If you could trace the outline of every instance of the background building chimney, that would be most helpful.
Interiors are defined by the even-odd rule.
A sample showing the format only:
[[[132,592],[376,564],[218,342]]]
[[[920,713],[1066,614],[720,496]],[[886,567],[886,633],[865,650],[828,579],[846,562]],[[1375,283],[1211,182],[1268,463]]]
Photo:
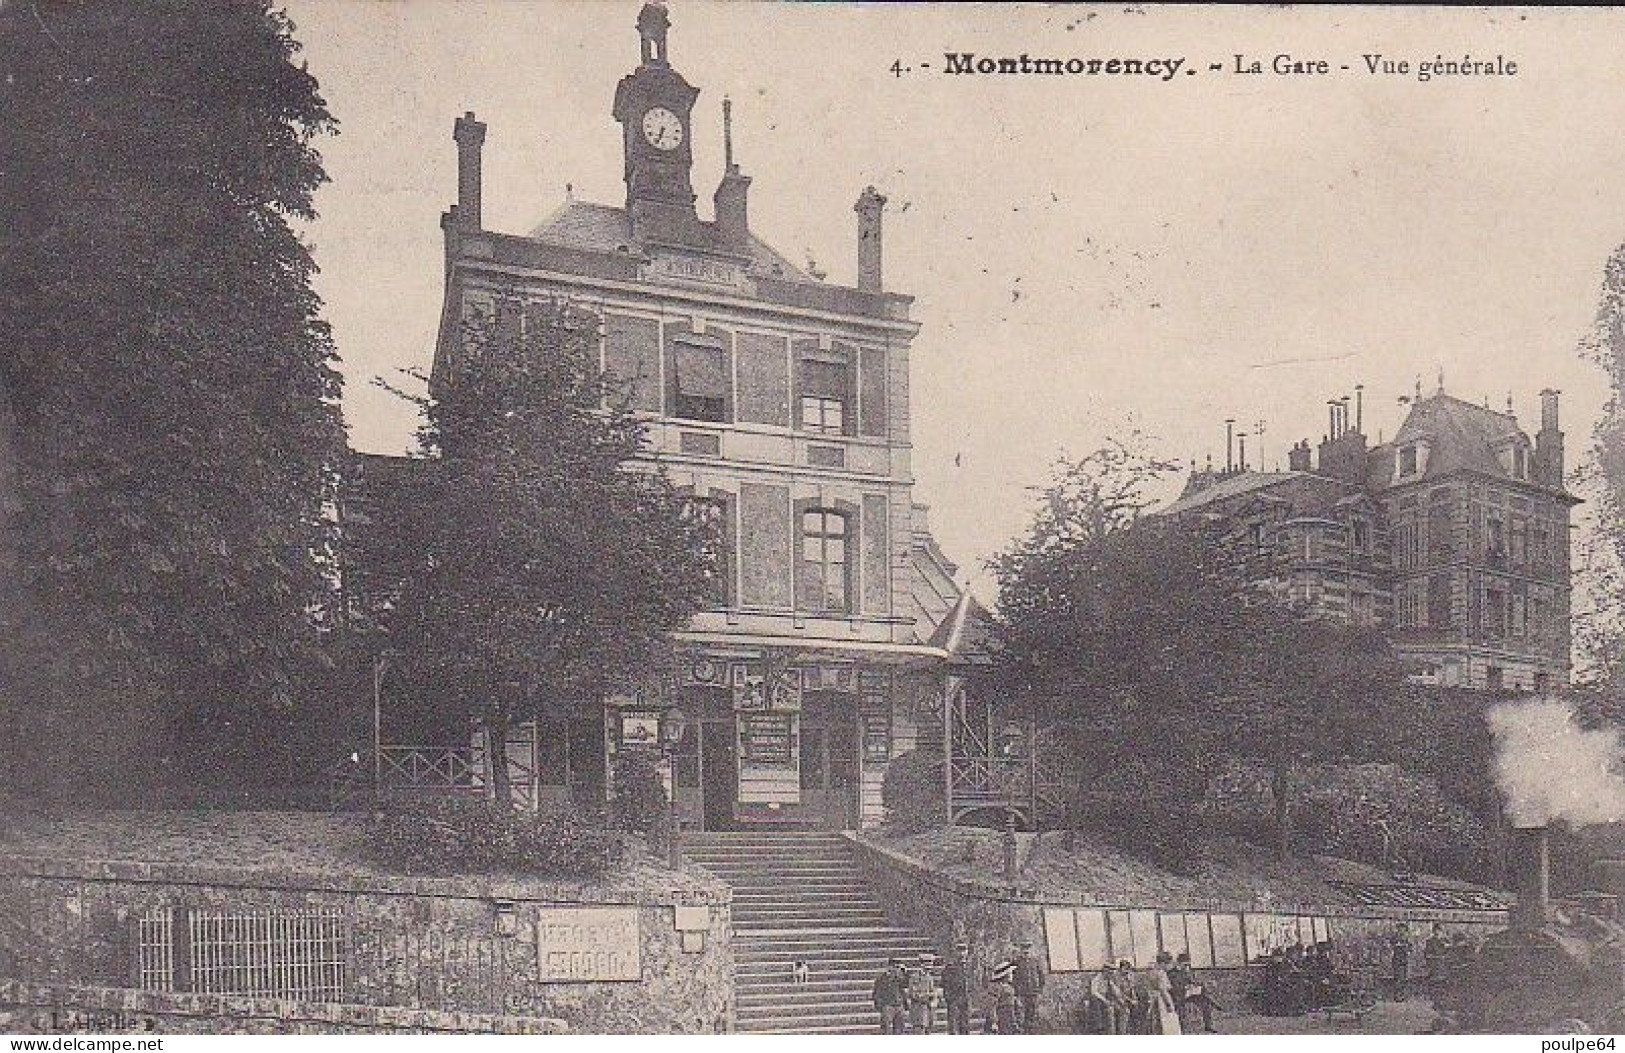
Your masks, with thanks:
[[[731,100],[723,99],[725,172],[714,195],[715,217],[717,226],[727,244],[732,247],[744,247],[749,241],[747,197],[751,179],[741,173],[734,159],[731,132]]]
[[[1517,898],[1509,919],[1512,928],[1525,930],[1538,929],[1550,922],[1549,849],[1547,827],[1513,827],[1510,846],[1512,880]]]
[[[1564,485],[1565,464],[1564,451],[1564,437],[1559,425],[1559,391],[1548,388],[1540,392],[1541,408],[1541,430],[1536,434],[1535,459],[1538,481],[1559,488]]]
[[[478,231],[482,229],[481,189],[482,185],[481,165],[482,149],[487,126],[476,119],[473,112],[469,111],[455,121],[454,138],[458,147],[458,195],[455,213],[458,227],[465,231]]]
[[[1311,450],[1309,442],[1305,439],[1296,444],[1290,449],[1288,462],[1290,471],[1307,472],[1311,470]]]
[[[872,185],[866,188],[855,203],[855,210],[859,216],[858,237],[858,263],[857,286],[860,290],[877,293],[882,291],[882,215],[886,200]]]

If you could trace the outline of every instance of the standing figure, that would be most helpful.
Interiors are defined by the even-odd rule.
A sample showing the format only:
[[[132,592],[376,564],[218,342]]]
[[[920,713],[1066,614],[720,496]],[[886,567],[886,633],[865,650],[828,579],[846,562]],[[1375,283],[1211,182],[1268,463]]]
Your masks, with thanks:
[[[1118,981],[1127,1009],[1127,1034],[1149,1034],[1149,995],[1142,978],[1128,959],[1123,959],[1118,962]]]
[[[1144,982],[1148,997],[1147,1033],[1153,1034],[1176,1035],[1182,1033],[1181,1022],[1173,1000],[1171,982],[1167,970],[1173,963],[1172,955],[1163,950],[1157,954],[1154,965],[1145,971]]]
[[[1017,995],[1013,980],[1015,973],[1015,963],[1007,959],[995,965],[989,976],[989,992],[990,1010],[988,1016],[990,1029],[993,1033],[1012,1034],[1019,1032]]]
[[[1409,974],[1410,934],[1408,928],[1403,922],[1395,927],[1390,949],[1393,991],[1393,996],[1396,1001],[1404,1001],[1409,995]]]
[[[1182,952],[1168,973],[1176,1011],[1185,1030],[1193,1030],[1194,1018],[1199,1013],[1203,1030],[1210,1033],[1215,1031],[1212,1021],[1213,1004],[1201,979],[1194,971],[1189,953]]]
[[[908,981],[906,1001],[909,1014],[909,1026],[912,1033],[927,1034],[934,1032],[935,1016],[939,995],[935,974],[935,956],[929,952],[921,953],[918,964],[908,971]]]
[[[1119,1035],[1128,1033],[1128,1008],[1125,990],[1118,977],[1118,973],[1113,963],[1109,963],[1090,978],[1088,1014],[1096,1033]]]
[[[907,980],[901,959],[893,957],[875,978],[873,989],[873,1002],[880,1016],[881,1034],[903,1034],[906,1017]]]
[[[1026,1034],[1037,1033],[1038,1002],[1046,980],[1046,975],[1041,965],[1032,953],[1032,941],[1024,938],[1016,941],[1013,962],[1015,968],[1013,981],[1020,1009],[1020,1032]]]
[[[943,967],[940,978],[941,990],[948,1020],[949,1034],[969,1034],[969,1011],[972,992],[972,974],[968,943],[962,941],[955,944],[953,954]]]

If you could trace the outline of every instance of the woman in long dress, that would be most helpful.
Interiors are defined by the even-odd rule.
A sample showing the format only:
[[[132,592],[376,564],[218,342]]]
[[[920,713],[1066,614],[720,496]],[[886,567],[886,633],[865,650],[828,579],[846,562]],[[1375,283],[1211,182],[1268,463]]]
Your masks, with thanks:
[[[1153,967],[1147,970],[1146,987],[1150,998],[1148,1031],[1153,1034],[1176,1035],[1182,1034],[1181,1022],[1172,995],[1172,986],[1167,971],[1173,960],[1170,953],[1160,952]]]

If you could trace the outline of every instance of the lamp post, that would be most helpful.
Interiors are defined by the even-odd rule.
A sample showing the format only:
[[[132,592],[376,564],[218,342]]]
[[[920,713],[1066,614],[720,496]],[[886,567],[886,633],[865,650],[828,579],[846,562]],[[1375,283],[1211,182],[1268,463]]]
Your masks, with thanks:
[[[666,762],[668,781],[666,796],[667,862],[669,868],[677,869],[681,863],[680,825],[678,820],[675,796],[677,787],[676,762],[676,750],[686,732],[687,714],[677,706],[662,710],[659,732],[661,753]]]

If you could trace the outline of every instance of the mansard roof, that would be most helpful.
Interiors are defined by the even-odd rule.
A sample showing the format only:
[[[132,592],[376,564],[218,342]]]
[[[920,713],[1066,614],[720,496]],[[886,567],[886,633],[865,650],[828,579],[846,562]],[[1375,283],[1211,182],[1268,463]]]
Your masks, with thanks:
[[[1430,479],[1465,470],[1512,478],[1497,456],[1497,448],[1509,440],[1527,441],[1526,435],[1511,415],[1467,402],[1442,393],[1415,401],[1407,418],[1389,445],[1396,449],[1419,439],[1429,439],[1429,450],[1424,477]]]
[[[629,218],[624,208],[579,200],[571,198],[527,235],[531,239],[575,249],[599,252],[641,251],[643,247],[634,240]],[[752,234],[748,238],[746,249],[754,271],[786,280],[812,282],[812,277],[792,264],[782,255]],[[738,256],[738,250],[727,246],[713,222],[703,221],[699,224],[702,236],[709,244],[695,247],[731,256]]]

